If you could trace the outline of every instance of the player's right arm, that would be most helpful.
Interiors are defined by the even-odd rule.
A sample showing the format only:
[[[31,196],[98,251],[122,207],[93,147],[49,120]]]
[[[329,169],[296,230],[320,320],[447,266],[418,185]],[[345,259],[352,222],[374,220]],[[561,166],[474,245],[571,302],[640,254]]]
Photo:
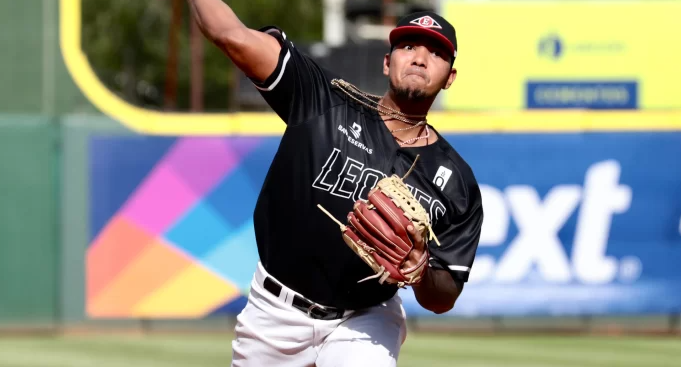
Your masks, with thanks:
[[[332,105],[333,98],[329,78],[319,65],[312,59],[300,52],[279,28],[271,26],[255,30],[246,27],[228,5],[221,0],[189,0],[195,18],[204,35],[220,48],[253,83],[270,107],[289,125],[304,123],[310,119],[321,114]]]
[[[276,39],[267,34],[247,28],[228,5],[221,0],[188,0],[195,19],[203,34],[226,54],[234,63],[240,69],[250,78],[256,81],[264,82],[274,71],[277,67],[281,45]]]

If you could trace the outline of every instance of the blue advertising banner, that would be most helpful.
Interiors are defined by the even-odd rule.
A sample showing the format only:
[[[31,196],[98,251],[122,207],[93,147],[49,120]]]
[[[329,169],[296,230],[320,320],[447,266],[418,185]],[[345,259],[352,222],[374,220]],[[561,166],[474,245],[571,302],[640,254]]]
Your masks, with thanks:
[[[526,109],[560,109],[571,108],[594,109],[621,109],[625,110],[638,108],[638,86],[636,82],[605,82],[555,81],[551,82],[541,81],[528,81],[526,89]]]
[[[482,189],[485,214],[483,233],[469,282],[451,314],[472,316],[485,315],[558,315],[681,312],[681,134],[609,133],[603,134],[516,135],[454,136],[447,137],[473,167]],[[415,301],[410,291],[403,291],[405,306],[410,314],[426,314]]]
[[[444,135],[472,167],[481,186],[485,216],[482,237],[469,282],[450,315],[478,316],[513,315],[649,314],[681,311],[681,133],[579,133],[571,134],[508,134]],[[251,213],[268,167],[281,139],[277,137],[96,137],[91,143],[91,240],[87,260],[88,313],[93,317],[203,317],[218,313],[237,313],[243,306],[257,258],[252,219],[243,213]],[[434,315],[419,306],[410,289],[400,290],[408,315]],[[143,277],[150,265],[159,270],[154,277]]]

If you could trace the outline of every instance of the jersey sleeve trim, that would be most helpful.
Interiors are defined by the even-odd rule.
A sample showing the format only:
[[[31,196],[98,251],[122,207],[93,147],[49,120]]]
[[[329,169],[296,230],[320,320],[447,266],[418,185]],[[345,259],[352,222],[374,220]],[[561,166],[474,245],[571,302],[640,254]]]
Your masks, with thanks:
[[[279,72],[275,80],[268,86],[267,79],[264,87],[259,86],[258,83],[253,82],[254,86],[258,89],[264,91],[272,91],[278,84],[281,80],[284,75],[286,66],[291,56],[290,52],[288,49],[284,59],[280,63],[281,67],[279,66],[276,68],[279,69],[280,68]],[[276,73],[276,69],[275,72]]]
[[[447,268],[452,271],[456,271],[461,272],[470,273],[471,267],[459,265],[447,265]],[[436,261],[438,260],[433,257],[430,257],[429,260],[432,261]],[[432,268],[432,264],[431,262],[431,266]]]
[[[277,66],[271,75],[266,80],[260,83],[252,79],[250,80],[256,88],[262,91],[271,91],[279,84],[285,73],[287,65],[291,57],[290,49],[286,46],[287,38],[285,32],[278,28],[273,26],[269,26],[261,29],[259,31],[269,34],[276,38],[279,42],[281,46],[281,49]]]
[[[449,265],[448,268],[453,271],[470,272],[471,268],[469,267],[457,265]]]
[[[447,271],[451,275],[453,279],[462,281],[463,282],[468,282],[470,274],[471,268],[466,266],[456,265],[445,265],[438,261],[438,259],[431,257],[429,263],[429,267],[435,269]]]

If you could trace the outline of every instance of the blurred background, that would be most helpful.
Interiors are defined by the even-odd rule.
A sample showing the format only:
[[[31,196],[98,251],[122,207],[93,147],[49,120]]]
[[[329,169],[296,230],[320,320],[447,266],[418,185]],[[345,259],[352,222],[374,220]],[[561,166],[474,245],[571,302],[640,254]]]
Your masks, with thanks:
[[[464,0],[233,0],[228,2],[251,29],[273,24],[281,27],[300,49],[369,93],[382,94],[387,87],[381,69],[388,31],[403,14],[427,9],[438,11],[456,27],[459,41],[458,77],[452,88],[441,95],[428,119],[471,165],[482,188],[485,213],[483,232],[471,279],[453,311],[437,316],[419,308],[410,290],[401,291],[411,330],[398,365],[402,366],[681,366],[681,70],[681,1]],[[284,127],[246,78],[196,30],[186,0],[0,0],[0,367],[228,366],[234,317],[243,307],[257,259],[252,219],[254,204]]]

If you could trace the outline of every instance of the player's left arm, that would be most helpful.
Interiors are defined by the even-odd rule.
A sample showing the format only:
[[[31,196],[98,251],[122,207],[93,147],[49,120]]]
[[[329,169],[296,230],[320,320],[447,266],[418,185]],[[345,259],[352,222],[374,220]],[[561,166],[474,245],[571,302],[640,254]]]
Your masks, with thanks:
[[[414,293],[419,304],[426,309],[435,313],[440,314],[450,311],[461,294],[468,279],[480,238],[483,216],[483,212],[481,196],[477,182],[473,179],[464,184],[465,189],[458,191],[468,199],[457,202],[464,203],[458,210],[458,214],[452,213],[451,224],[437,235],[441,246],[432,243],[429,247],[430,261],[423,279],[420,283],[413,286]]]
[[[420,283],[413,286],[415,296],[420,305],[426,309],[434,313],[439,314],[445,313],[453,309],[455,303],[463,289],[463,281],[455,279],[445,270],[440,270],[431,268],[427,268],[424,278]]]

